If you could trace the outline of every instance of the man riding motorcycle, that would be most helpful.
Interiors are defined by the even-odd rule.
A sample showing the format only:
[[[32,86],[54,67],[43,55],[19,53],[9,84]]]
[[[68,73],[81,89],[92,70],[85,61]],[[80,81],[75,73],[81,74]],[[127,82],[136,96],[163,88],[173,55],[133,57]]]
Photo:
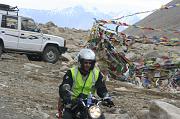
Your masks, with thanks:
[[[114,105],[114,104],[109,96],[105,83],[105,82],[103,79],[103,75],[95,65],[96,61],[96,57],[94,52],[90,49],[83,49],[79,52],[78,59],[78,66],[75,66],[71,68],[71,69],[67,71],[63,78],[63,82],[62,83],[59,87],[59,94],[62,101],[65,106],[65,110],[62,117],[64,119],[73,119],[71,109],[72,103],[79,97],[87,98],[88,94],[90,93],[95,94],[95,91],[99,97],[104,99],[104,101],[106,101],[109,107],[115,106]],[[69,95],[69,93],[65,90],[63,89],[63,85],[65,84],[69,84],[71,88],[70,90],[72,91],[74,95]]]

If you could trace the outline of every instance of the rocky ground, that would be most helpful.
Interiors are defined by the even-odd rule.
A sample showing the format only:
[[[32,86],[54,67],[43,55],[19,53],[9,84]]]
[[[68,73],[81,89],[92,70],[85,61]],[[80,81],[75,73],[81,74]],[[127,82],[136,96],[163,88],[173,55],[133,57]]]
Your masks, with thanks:
[[[47,33],[62,36],[67,40],[67,46],[69,49],[65,56],[60,57],[60,60],[56,64],[52,64],[43,62],[35,61],[29,61],[25,55],[11,54],[2,54],[2,60],[0,60],[0,119],[56,119],[55,114],[57,113],[58,93],[58,87],[66,70],[72,66],[73,62],[72,58],[74,58],[76,54],[79,50],[83,44],[81,41],[85,42],[88,38],[88,32],[74,29],[70,30],[65,28],[59,28],[55,26],[51,23],[47,23],[43,28],[44,32]],[[134,119],[134,116],[139,114],[139,111],[149,109],[150,103],[152,100],[157,99],[165,101],[170,103],[180,108],[180,95],[176,93],[176,94],[167,93],[163,92],[159,92],[153,89],[143,89],[131,84],[124,82],[116,81],[110,78],[110,81],[106,81],[107,86],[110,93],[116,106],[110,109],[105,109],[107,119],[116,117],[118,119]],[[134,56],[144,56],[148,57],[154,54],[154,50],[159,54],[168,54],[168,51],[173,52],[179,56],[179,47],[165,47],[146,44],[146,45],[139,44],[135,44],[133,48],[128,52],[127,57],[132,60]],[[68,57],[69,60],[65,59]]]
[[[69,67],[68,62],[64,61],[59,61],[55,64],[51,64],[43,62],[29,61],[24,55],[8,54],[4,54],[0,63],[0,119],[47,119],[45,118],[52,119],[56,119],[55,115],[57,112],[58,90],[58,85],[61,83],[64,72]],[[154,99],[160,99],[167,102],[174,104],[178,107],[180,107],[180,103],[179,102],[180,96],[177,94],[164,93],[151,90],[141,89],[137,88],[133,85],[128,83],[111,80],[106,82],[108,88],[112,96],[116,106],[113,108],[105,110],[108,113],[121,114],[121,117],[125,116],[126,117],[121,119],[127,119],[136,115],[139,110],[148,109],[150,102]]]

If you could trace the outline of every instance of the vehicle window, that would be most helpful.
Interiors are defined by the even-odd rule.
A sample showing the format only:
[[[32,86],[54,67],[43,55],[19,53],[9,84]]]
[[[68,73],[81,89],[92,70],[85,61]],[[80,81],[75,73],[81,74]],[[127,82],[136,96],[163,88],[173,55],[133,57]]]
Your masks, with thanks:
[[[36,26],[34,21],[31,19],[26,19],[22,18],[21,23],[21,30],[30,31],[35,31],[36,30]]]
[[[7,16],[3,15],[2,18],[1,27],[13,29],[18,29],[18,18],[16,17],[11,16]]]

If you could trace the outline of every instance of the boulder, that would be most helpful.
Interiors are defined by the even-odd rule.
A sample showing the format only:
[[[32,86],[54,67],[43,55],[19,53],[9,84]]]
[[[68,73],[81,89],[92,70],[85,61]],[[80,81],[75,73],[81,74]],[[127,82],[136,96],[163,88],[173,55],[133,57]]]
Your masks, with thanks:
[[[73,60],[71,56],[72,55],[67,54],[69,53],[66,53],[62,54],[62,60],[65,61],[72,61]]]
[[[148,119],[180,119],[180,108],[177,107],[171,104],[161,101],[157,100],[153,100],[155,101],[152,101],[152,103],[150,107],[149,113],[148,117],[149,115]]]

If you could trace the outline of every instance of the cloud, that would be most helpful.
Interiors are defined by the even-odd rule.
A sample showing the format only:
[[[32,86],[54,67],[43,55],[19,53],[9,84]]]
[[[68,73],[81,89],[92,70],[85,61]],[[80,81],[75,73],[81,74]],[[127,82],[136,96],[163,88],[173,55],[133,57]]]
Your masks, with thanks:
[[[19,8],[23,8],[42,9],[49,9],[47,10],[54,9],[61,9],[69,7],[74,7],[72,6],[80,5],[88,9],[91,9],[96,8],[101,11],[104,12],[114,12],[123,10],[128,9],[130,9],[134,11],[150,10],[158,8],[162,5],[167,3],[171,1],[172,0],[165,0],[167,1],[161,0],[123,0],[0,0],[0,3],[5,4],[9,4],[12,6],[18,6]]]

